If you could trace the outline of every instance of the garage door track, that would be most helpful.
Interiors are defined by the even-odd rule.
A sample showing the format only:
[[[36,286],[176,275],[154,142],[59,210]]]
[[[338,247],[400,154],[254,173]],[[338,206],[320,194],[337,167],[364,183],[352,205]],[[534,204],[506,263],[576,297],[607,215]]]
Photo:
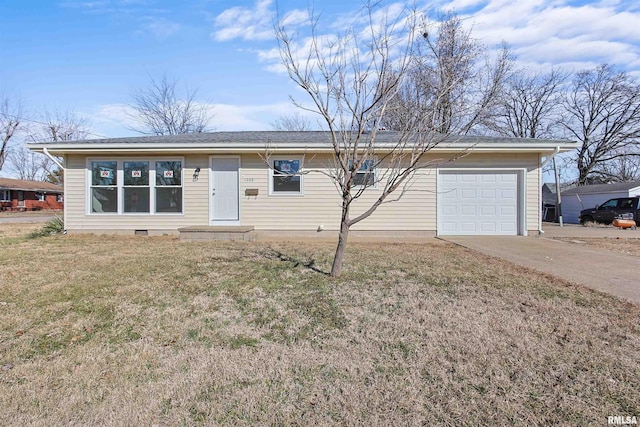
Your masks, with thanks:
[[[564,279],[636,303],[640,303],[640,260],[632,256],[599,249],[590,248],[583,244],[557,240],[544,237],[488,236],[444,236],[440,239],[492,256],[496,257]]]

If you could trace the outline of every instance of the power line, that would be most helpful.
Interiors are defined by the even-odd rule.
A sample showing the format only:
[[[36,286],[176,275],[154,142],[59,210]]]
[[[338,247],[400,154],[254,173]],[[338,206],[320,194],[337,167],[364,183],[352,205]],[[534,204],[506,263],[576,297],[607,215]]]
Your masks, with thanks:
[[[42,125],[47,126],[51,125],[51,123],[44,122],[24,117],[14,115],[6,113],[0,112],[0,115],[2,115],[8,118],[9,118],[21,121],[34,123]],[[109,138],[108,136],[102,135],[87,131],[82,131],[87,135],[89,135],[104,139]]]

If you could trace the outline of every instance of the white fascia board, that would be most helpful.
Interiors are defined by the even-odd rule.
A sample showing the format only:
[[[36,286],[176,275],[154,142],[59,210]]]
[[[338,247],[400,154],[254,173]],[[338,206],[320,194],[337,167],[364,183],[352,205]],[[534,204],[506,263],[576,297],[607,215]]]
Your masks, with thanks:
[[[283,145],[258,143],[213,144],[191,143],[172,144],[150,143],[108,143],[94,144],[90,143],[70,144],[46,144],[27,144],[28,148],[33,151],[43,153],[45,148],[52,153],[74,153],[81,154],[104,153],[146,153],[150,152],[159,153],[225,153],[262,152],[266,150],[273,152],[289,152],[293,153],[316,152],[334,152],[333,147],[329,144],[308,144],[304,146],[287,144]],[[557,142],[535,143],[484,143],[480,142],[473,144],[451,143],[442,143],[433,147],[430,151],[439,152],[459,152],[467,150],[475,152],[532,152],[541,153],[552,152],[559,147],[561,152],[570,151],[578,146],[574,143],[565,143],[559,146]],[[375,150],[381,152],[392,150],[396,148],[395,144],[376,144]],[[411,147],[407,145],[407,152]]]

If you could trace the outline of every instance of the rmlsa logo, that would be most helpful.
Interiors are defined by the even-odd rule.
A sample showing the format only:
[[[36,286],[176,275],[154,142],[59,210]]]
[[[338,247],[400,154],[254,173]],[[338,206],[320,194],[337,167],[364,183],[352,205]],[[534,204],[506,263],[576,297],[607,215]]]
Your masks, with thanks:
[[[637,425],[638,423],[636,416],[608,416],[607,418],[609,426],[610,425]]]

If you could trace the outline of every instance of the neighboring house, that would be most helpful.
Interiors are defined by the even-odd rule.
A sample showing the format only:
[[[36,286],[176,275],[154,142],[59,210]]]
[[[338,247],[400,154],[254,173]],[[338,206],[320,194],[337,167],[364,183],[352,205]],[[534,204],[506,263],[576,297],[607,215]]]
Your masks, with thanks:
[[[5,178],[0,178],[0,210],[58,210],[63,209],[63,190],[60,186],[46,182],[22,180]]]
[[[247,226],[265,234],[322,234],[338,231],[340,222],[340,196],[328,175],[333,158],[329,134],[325,132],[215,132],[199,134],[124,138],[29,144],[30,149],[63,157],[65,164],[65,227],[71,232],[170,233],[187,226]],[[574,149],[576,144],[568,141],[478,137],[465,137],[439,144],[428,155],[430,167],[420,170],[400,200],[383,204],[368,218],[352,227],[354,233],[390,234],[396,236],[409,236],[459,234],[485,234],[526,235],[540,230],[541,182],[541,159],[556,152]],[[398,133],[381,130],[375,139],[378,159],[397,143]],[[361,198],[355,202],[352,210],[354,216],[370,205],[382,191],[382,185],[365,188]],[[373,170],[376,177],[385,175],[387,163]],[[401,194],[399,189],[390,199],[395,199]],[[367,177],[363,172],[362,184],[366,185]]]
[[[585,209],[592,208],[612,198],[640,196],[640,181],[633,181],[631,182],[626,182],[607,184],[588,185],[575,187],[562,192],[562,205],[563,221],[569,223],[579,223],[578,218],[581,210]]]

